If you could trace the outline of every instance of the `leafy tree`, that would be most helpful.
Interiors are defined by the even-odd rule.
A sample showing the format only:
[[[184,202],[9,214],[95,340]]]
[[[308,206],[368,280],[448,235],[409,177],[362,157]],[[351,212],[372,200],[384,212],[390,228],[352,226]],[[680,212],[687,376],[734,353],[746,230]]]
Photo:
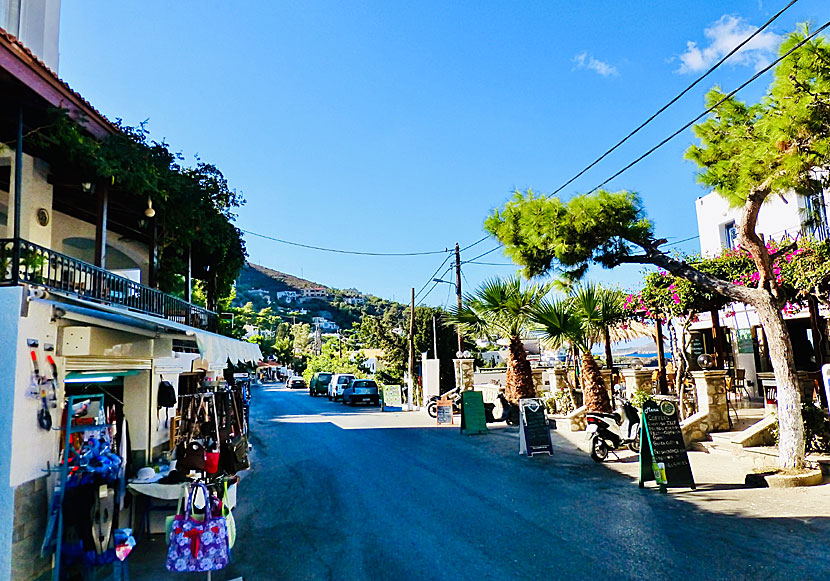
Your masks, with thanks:
[[[311,328],[308,323],[300,323],[292,325],[291,330],[291,334],[293,338],[293,350],[295,354],[305,354],[311,349],[311,338],[310,340]]]
[[[315,372],[348,373],[353,374],[360,379],[368,376],[367,371],[355,360],[348,356],[340,356],[340,348],[336,339],[328,339],[323,342],[320,354],[311,356],[307,360],[307,365],[303,374],[307,382],[311,382],[310,381]]]
[[[717,107],[708,119],[694,128],[701,144],[690,148],[686,156],[700,166],[700,181],[743,210],[739,226],[739,243],[750,255],[758,275],[758,286],[748,287],[714,276],[660,250],[666,239],[657,239],[637,194],[626,191],[578,195],[567,201],[518,192],[503,210],[492,213],[484,226],[506,246],[506,252],[530,275],[545,273],[555,266],[563,268],[565,276],[582,277],[591,263],[610,268],[623,263],[652,264],[699,286],[755,308],[765,330],[778,389],[780,441],[779,466],[784,469],[801,469],[804,465],[804,440],[798,384],[791,343],[780,311],[787,300],[774,273],[773,262],[789,248],[771,253],[755,230],[759,209],[771,196],[788,194],[813,195],[828,185],[827,172],[814,171],[830,164],[830,43],[818,37],[806,42],[807,28],[789,35],[780,48],[781,54],[795,50],[775,68],[774,79],[761,103],[749,106],[712,89],[706,102]]]
[[[531,329],[531,317],[533,310],[550,290],[551,284],[536,284],[524,285],[517,276],[506,279],[494,278],[484,282],[475,292],[465,295],[461,309],[451,310],[450,322],[461,327],[462,331],[478,337],[486,337],[491,340],[503,337],[509,341],[507,358],[506,389],[506,397],[514,403],[523,398],[535,397],[536,393],[531,370],[522,339]]]

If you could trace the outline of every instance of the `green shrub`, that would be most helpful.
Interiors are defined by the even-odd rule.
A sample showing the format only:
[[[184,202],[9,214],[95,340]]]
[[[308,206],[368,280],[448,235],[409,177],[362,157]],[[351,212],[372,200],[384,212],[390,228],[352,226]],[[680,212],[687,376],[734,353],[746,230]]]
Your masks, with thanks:
[[[824,410],[811,403],[802,403],[802,416],[804,424],[805,452],[830,453],[830,420]],[[778,422],[776,422],[771,429],[776,446],[779,441]]]

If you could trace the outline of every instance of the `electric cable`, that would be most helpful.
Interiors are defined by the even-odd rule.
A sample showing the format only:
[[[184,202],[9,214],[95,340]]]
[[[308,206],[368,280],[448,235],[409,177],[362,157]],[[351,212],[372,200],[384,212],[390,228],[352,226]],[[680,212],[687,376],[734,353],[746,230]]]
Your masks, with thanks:
[[[435,271],[428,279],[416,294],[415,296],[416,300],[428,285],[435,277],[440,270],[446,263],[452,255],[448,254],[444,260]]]
[[[676,96],[658,110],[631,132],[578,173],[551,193],[549,196],[555,195],[583,175],[636,134],[708,76],[745,45],[766,28],[775,20],[794,4],[799,0],[791,0],[789,3],[752,34],[734,48],[721,59]]]
[[[248,234],[283,244],[315,250],[343,254],[369,256],[417,256],[441,254],[454,252],[450,249],[446,249],[438,251],[406,252],[393,253],[383,252],[371,252],[357,251],[329,248],[311,245],[285,240],[251,231],[243,229],[239,230]]]
[[[416,304],[416,307],[423,303],[426,299],[433,291],[439,283],[439,281],[435,281],[433,285],[429,290]],[[450,265],[438,278],[442,278],[448,274],[453,267],[454,269],[454,265]],[[453,284],[448,281],[442,281],[446,283]]]
[[[467,250],[473,247],[486,240],[491,236],[488,235],[467,246],[462,248],[460,248],[460,252],[466,251]]]
[[[586,195],[590,194],[598,190],[656,151],[671,140],[675,138],[702,118],[714,110],[741,90],[767,72],[799,48],[811,40],[830,25],[830,21],[828,21],[813,33],[797,44],[783,55],[779,57],[767,66],[760,70],[753,76],[696,117],[620,170],[586,193]]]
[[[500,244],[500,245],[492,249],[473,258],[467,261],[462,261],[462,264],[469,262],[472,262],[489,254],[496,251],[503,247],[504,246]]]

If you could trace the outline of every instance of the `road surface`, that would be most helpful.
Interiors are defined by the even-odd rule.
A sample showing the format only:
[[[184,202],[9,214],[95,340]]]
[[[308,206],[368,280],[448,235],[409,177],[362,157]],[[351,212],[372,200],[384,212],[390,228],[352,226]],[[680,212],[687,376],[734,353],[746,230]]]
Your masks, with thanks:
[[[497,427],[484,436],[461,436],[457,427],[436,427],[424,413],[382,413],[375,408],[353,408],[274,385],[254,388],[251,422],[254,467],[240,485],[236,517],[238,536],[231,566],[213,575],[213,580],[330,579],[709,579],[826,579],[830,573],[830,514],[811,518],[752,518],[708,511],[705,502],[690,503],[652,489],[641,490],[631,480],[595,462],[554,432],[554,456],[519,457],[517,428]],[[142,543],[132,567],[133,579],[206,578],[165,574],[163,540]],[[694,493],[717,499],[721,491],[715,486]]]

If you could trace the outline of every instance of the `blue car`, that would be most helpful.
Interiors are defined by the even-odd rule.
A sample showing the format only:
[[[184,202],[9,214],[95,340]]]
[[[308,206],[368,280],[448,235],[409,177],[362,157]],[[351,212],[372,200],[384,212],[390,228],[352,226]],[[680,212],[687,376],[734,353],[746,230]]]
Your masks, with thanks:
[[[353,405],[360,401],[375,405],[380,405],[380,398],[378,385],[373,380],[361,379],[355,379],[346,387],[342,390],[342,404]]]

